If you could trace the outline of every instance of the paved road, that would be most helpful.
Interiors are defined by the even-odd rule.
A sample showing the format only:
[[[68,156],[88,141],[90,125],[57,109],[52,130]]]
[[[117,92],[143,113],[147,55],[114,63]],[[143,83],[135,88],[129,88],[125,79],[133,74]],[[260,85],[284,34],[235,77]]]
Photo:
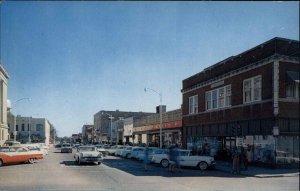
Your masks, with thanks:
[[[148,172],[143,172],[143,165],[141,162],[113,157],[109,157],[100,166],[92,164],[77,166],[74,162],[72,154],[63,154],[58,152],[52,151],[45,159],[35,164],[23,164],[6,166],[0,167],[0,191],[48,191],[59,190],[63,191],[67,190],[82,191],[160,191],[197,191],[201,190],[208,191],[241,191],[243,190],[256,191],[260,190],[265,191],[280,191],[284,190],[295,191],[299,190],[299,177],[261,178],[237,176],[215,170],[210,170],[203,173],[196,169],[183,169],[183,172],[170,173],[165,169],[151,164]]]

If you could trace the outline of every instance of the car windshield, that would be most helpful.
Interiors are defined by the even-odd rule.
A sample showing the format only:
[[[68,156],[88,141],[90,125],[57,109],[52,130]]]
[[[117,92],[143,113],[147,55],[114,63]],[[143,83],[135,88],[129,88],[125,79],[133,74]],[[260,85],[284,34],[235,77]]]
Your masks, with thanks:
[[[79,150],[82,151],[95,151],[95,147],[80,147]]]

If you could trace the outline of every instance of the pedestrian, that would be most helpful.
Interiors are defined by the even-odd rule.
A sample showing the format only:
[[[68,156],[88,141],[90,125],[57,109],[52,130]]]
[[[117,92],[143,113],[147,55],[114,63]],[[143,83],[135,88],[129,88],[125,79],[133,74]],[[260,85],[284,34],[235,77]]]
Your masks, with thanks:
[[[240,169],[238,168],[240,168],[239,165],[239,159],[240,161],[239,154],[237,148],[234,148],[233,151],[232,157],[233,161],[233,165],[232,172],[234,174],[239,174]]]
[[[174,154],[175,156],[174,149],[172,146],[170,149],[169,147],[168,159],[169,157],[169,164],[168,171],[172,173],[174,172],[174,162],[175,164],[174,160],[174,156],[175,158]]]
[[[182,172],[180,164],[180,157],[179,159],[180,155],[179,151],[177,148],[174,153],[175,157],[174,155],[174,164],[175,162],[174,166],[175,164],[174,169],[177,169],[177,171]]]
[[[144,170],[147,171],[148,171],[148,167],[149,159],[148,160],[149,156],[149,149],[147,144],[146,147],[144,151],[145,155],[144,156],[144,162],[143,160],[144,164]]]

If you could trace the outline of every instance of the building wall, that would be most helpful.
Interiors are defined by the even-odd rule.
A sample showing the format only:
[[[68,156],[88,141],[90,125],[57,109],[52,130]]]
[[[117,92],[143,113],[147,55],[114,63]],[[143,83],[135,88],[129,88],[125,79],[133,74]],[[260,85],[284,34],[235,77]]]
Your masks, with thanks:
[[[25,143],[29,141],[29,134],[30,132],[31,141],[34,142],[42,142],[48,145],[50,144],[50,124],[47,119],[43,118],[21,117],[23,116],[18,115],[16,118],[16,124],[18,127],[18,129],[16,129],[17,133],[17,141],[19,141],[23,143]],[[30,126],[30,130],[29,132],[29,128]]]
[[[5,141],[9,139],[8,127],[7,122],[7,85],[8,75],[2,65],[0,63],[0,145],[3,145]]]

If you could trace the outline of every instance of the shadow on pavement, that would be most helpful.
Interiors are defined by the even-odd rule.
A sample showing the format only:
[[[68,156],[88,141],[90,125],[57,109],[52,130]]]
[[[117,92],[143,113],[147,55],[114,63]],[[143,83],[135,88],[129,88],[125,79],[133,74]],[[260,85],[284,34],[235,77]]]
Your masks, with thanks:
[[[66,166],[70,166],[68,167],[73,166],[100,166],[98,165],[97,164],[93,162],[87,163],[83,163],[79,165],[74,161],[73,160],[71,161],[63,161],[59,164],[62,164]]]
[[[104,164],[112,168],[114,168],[136,176],[153,176],[174,177],[199,177],[203,176],[208,177],[214,177],[235,178],[245,178],[244,176],[225,173],[214,169],[211,169],[203,171],[193,168],[182,168],[181,171],[175,170],[175,172],[170,172],[169,173],[168,168],[164,168],[157,164],[149,164],[148,167],[148,171],[145,171],[143,162],[137,161],[132,159],[114,158],[113,159],[109,158],[108,159],[104,159],[103,164]]]

